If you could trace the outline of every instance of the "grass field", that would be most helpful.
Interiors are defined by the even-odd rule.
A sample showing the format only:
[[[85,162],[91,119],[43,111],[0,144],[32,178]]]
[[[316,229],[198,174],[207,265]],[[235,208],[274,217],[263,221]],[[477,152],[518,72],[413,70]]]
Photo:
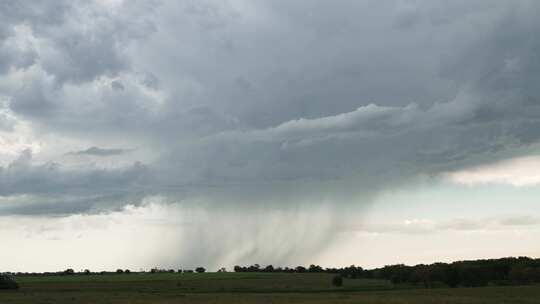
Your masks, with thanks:
[[[155,274],[132,274],[83,275],[35,277],[18,277],[17,280],[22,288],[18,291],[0,291],[0,304],[17,303],[57,304],[70,303],[226,303],[394,303],[398,304],[417,303],[540,303],[540,286],[496,287],[470,288],[405,289],[382,280],[345,280],[343,287],[333,287],[330,282],[333,275],[325,274],[240,273],[212,273],[198,274],[194,273],[180,274],[173,273]]]

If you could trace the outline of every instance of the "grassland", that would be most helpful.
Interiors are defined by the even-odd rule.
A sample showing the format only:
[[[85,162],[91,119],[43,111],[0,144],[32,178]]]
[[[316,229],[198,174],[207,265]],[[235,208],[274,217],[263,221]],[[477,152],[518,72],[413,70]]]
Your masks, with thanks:
[[[476,304],[485,303],[495,304],[500,303],[540,303],[540,285],[509,287],[457,288],[418,289],[393,286],[390,282],[379,280],[345,280],[343,287],[335,287],[330,284],[332,275],[326,274],[241,273],[208,273],[202,274],[190,273],[138,274],[127,274],[85,275],[35,277],[27,276],[16,278],[22,288],[17,291],[0,291],[0,304],[35,303],[39,304],[90,303],[159,303],[334,303],[393,303],[397,304],[414,303],[472,303]]]

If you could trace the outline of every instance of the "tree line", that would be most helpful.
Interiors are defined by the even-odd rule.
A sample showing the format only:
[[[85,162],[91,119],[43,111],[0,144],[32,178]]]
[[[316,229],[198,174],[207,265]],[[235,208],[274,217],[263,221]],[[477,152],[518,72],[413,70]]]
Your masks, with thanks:
[[[318,265],[287,267],[275,267],[271,265],[263,266],[256,264],[248,266],[234,266],[234,272],[304,273],[327,273],[335,275],[342,279],[335,279],[334,285],[340,285],[343,278],[352,279],[381,279],[388,280],[395,284],[405,284],[428,287],[448,286],[453,287],[470,287],[492,285],[511,285],[540,283],[540,260],[526,257],[508,258],[461,261],[450,263],[419,264],[414,266],[408,266],[403,264],[391,265],[373,269],[363,269],[362,267],[353,265],[340,268],[324,268]],[[0,289],[14,286],[11,275],[20,276],[29,275],[33,276],[68,275],[82,274],[86,275],[97,274],[128,274],[133,273],[128,269],[118,269],[114,271],[92,272],[88,269],[78,272],[70,268],[60,272],[32,273],[10,273],[0,274]],[[207,271],[204,267],[198,267],[194,269],[161,269],[156,267],[147,272],[154,273],[203,273]],[[226,268],[220,268],[217,272],[226,272]],[[140,271],[136,273],[144,273],[148,271]]]
[[[98,275],[113,274],[150,273],[203,273],[207,270],[203,267],[197,267],[193,270],[194,269],[180,269],[176,270],[172,269],[164,269],[155,267],[148,271],[142,270],[134,272],[129,269],[118,269],[114,271],[102,271],[94,272],[88,269],[77,271],[71,268],[62,271],[50,272],[10,272],[2,273],[6,276],[59,276],[82,275]],[[218,271],[221,271],[225,268],[223,268]]]
[[[413,266],[408,266],[403,264],[391,265],[373,269],[366,269],[353,265],[341,268],[323,268],[317,265],[311,265],[307,267],[300,266],[294,267],[274,267],[270,265],[263,267],[257,264],[249,266],[234,266],[234,272],[271,272],[294,273],[326,273],[337,274],[342,277],[352,279],[360,278],[381,279],[389,280],[395,284],[407,284],[428,287],[444,286],[455,287],[461,286],[466,287],[486,286],[490,284],[501,285],[540,283],[540,259],[534,259],[526,257],[508,258],[475,260],[446,263],[421,264]]]

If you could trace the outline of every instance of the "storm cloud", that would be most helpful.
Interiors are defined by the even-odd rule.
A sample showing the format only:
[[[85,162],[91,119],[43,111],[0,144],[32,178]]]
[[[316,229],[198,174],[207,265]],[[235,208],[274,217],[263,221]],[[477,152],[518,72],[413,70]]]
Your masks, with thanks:
[[[163,196],[168,204],[219,206],[225,214],[243,208],[282,210],[296,214],[295,207],[325,211],[331,216],[346,218],[344,209],[367,207],[377,193],[412,183],[420,176],[443,178],[449,173],[509,158],[526,156],[536,149],[540,138],[540,47],[538,1],[251,1],[233,0],[229,1],[3,1],[0,6],[0,137],[3,145],[0,155],[0,215],[53,215],[114,213],[128,205],[143,206],[146,197]],[[317,232],[331,240],[334,229],[330,224]],[[228,225],[212,215],[215,225]]]

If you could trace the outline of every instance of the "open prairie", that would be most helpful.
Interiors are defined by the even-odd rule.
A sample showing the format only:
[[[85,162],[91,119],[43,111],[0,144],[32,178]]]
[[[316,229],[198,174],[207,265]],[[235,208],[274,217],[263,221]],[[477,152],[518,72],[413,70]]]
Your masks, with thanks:
[[[133,274],[122,274],[53,276],[21,276],[16,278],[21,288],[17,291],[0,291],[0,303],[7,304],[34,303],[38,304],[91,303],[215,303],[397,303],[446,303],[450,304],[473,303],[540,303],[540,285],[467,288],[414,288],[392,284],[385,280],[346,279],[342,287],[333,287],[331,281],[333,276],[328,274],[242,273],[207,273],[201,274],[191,273],[181,274],[175,273],[153,274]]]

